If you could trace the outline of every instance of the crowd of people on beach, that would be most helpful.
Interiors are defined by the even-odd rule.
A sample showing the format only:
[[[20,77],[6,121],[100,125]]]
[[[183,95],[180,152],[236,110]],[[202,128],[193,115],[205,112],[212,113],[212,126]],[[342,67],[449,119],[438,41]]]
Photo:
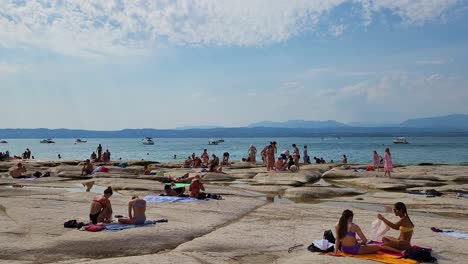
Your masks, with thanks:
[[[221,172],[222,170],[222,166],[226,166],[230,164],[229,160],[229,156],[230,156],[228,152],[224,152],[223,155],[222,161],[220,163],[219,157],[214,154],[211,155],[211,160],[207,150],[208,149],[204,149],[202,155],[201,153],[200,157],[196,156],[194,152],[192,155],[187,157],[182,166],[184,168],[204,168],[211,172]]]

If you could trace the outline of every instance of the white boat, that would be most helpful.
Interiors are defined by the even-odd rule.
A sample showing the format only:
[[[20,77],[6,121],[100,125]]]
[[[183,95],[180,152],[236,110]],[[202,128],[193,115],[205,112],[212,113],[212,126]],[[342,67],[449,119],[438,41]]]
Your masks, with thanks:
[[[40,143],[45,143],[50,144],[51,143],[55,143],[53,140],[53,139],[48,138],[50,139],[45,139],[40,141]]]
[[[207,143],[210,145],[217,145],[224,142],[224,140],[222,139],[218,139],[220,140],[211,140]]]
[[[0,140],[0,143],[4,143],[2,144],[9,143],[5,140]]]
[[[85,143],[88,141],[85,140],[77,139],[76,138],[75,143]]]
[[[405,139],[407,138],[401,137],[397,137],[394,141],[393,139],[393,143],[396,144],[409,144],[409,142]]]
[[[152,138],[150,137],[145,137],[142,141],[143,144],[146,145],[154,145],[154,142]]]

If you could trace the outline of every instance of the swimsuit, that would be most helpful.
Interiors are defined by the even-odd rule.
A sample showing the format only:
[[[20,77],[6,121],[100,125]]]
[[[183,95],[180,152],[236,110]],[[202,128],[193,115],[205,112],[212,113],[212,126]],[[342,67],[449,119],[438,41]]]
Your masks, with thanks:
[[[146,216],[135,216],[133,219],[135,224],[141,225],[139,224],[144,224],[146,219]],[[146,207],[146,204],[144,203],[134,203],[133,206],[133,208],[142,208]]]
[[[352,246],[346,246],[342,245],[341,249],[344,253],[353,254],[358,254],[360,248],[360,244],[358,244],[356,240],[356,244],[355,244]],[[345,234],[348,236],[354,237],[355,238],[356,233],[351,231],[349,231]]]
[[[404,233],[408,232],[412,232],[413,231],[413,227],[409,227],[401,226],[400,225],[399,230]]]

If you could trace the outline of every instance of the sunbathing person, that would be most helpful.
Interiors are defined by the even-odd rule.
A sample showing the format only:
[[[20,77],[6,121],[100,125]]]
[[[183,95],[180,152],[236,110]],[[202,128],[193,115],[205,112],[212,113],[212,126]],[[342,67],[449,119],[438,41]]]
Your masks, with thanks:
[[[173,190],[172,186],[175,184],[166,184],[164,187],[165,192],[165,196],[172,196],[185,197],[189,196],[184,194],[185,190],[185,187],[181,187],[175,188]]]
[[[378,219],[382,220],[383,222],[391,228],[396,230],[400,230],[400,234],[398,238],[396,238],[389,236],[384,236],[382,240],[383,243],[382,248],[384,250],[397,253],[403,253],[403,251],[411,248],[411,240],[413,232],[414,226],[408,215],[406,206],[403,202],[398,202],[394,204],[394,214],[401,219],[395,223],[393,223],[388,220],[380,214],[377,215]]]
[[[93,198],[91,205],[89,217],[93,224],[96,224],[100,222],[108,223],[112,222],[112,209],[111,204],[109,198],[112,196],[113,192],[112,188],[109,186],[105,191],[104,189],[104,194],[102,195],[97,196]]]
[[[203,164],[204,166],[208,166],[209,159],[209,155],[206,148],[205,150],[204,148],[203,154],[202,152],[201,159],[203,160]]]
[[[197,168],[201,167],[202,163],[202,161],[199,157],[195,157],[193,160],[192,164],[192,168]]]
[[[212,158],[213,158],[211,162],[209,164],[209,171],[212,172],[217,171],[221,171],[221,169],[216,167],[219,166],[219,158],[214,154],[212,154]]]
[[[285,163],[281,156],[278,156],[278,158],[275,164],[276,171],[284,171],[286,169],[287,165],[287,163]]]
[[[142,199],[141,199],[137,196],[133,196],[131,200],[128,204],[128,212],[129,218],[120,218],[119,217],[118,222],[124,224],[138,224],[136,225],[144,224],[146,220],[145,212],[146,210],[146,201]]]
[[[224,152],[223,154],[223,158],[221,164],[221,165],[225,166],[229,165],[229,158],[230,154],[228,152]]]
[[[367,245],[367,239],[361,230],[359,226],[353,223],[353,212],[350,210],[344,210],[340,218],[338,223],[335,227],[337,237],[335,244],[335,254],[337,254],[339,249],[340,243],[341,241],[341,251],[348,254],[367,254],[374,253],[380,250],[380,246],[374,245]],[[356,233],[362,241],[359,244],[356,238]]]
[[[205,189],[203,183],[201,183],[200,176],[197,175],[191,182],[189,189],[190,195],[190,197],[194,198],[198,198],[197,199],[204,196],[204,193],[201,191],[205,191]]]
[[[16,167],[10,169],[9,172],[10,176],[12,176],[14,178],[27,178],[29,177],[23,174],[26,173],[26,168],[21,164],[23,163],[18,163]]]
[[[83,166],[81,174],[82,176],[85,175],[89,175],[93,173],[94,169],[94,167],[92,163],[91,163],[89,159],[88,158],[85,162],[84,166]]]
[[[189,155],[188,158],[184,161],[183,168],[190,168],[192,165],[193,161]]]

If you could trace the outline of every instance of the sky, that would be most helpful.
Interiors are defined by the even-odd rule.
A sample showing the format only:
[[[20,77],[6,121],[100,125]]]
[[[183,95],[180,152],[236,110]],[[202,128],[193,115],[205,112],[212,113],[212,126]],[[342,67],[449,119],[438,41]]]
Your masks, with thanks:
[[[398,123],[410,118],[437,116],[455,113],[468,114],[468,0],[460,0],[197,0],[105,0],[0,0],[0,101],[2,109],[0,128],[64,128],[106,130],[129,128],[170,128],[199,125],[237,127],[260,121],[313,120],[336,120],[340,122]]]

